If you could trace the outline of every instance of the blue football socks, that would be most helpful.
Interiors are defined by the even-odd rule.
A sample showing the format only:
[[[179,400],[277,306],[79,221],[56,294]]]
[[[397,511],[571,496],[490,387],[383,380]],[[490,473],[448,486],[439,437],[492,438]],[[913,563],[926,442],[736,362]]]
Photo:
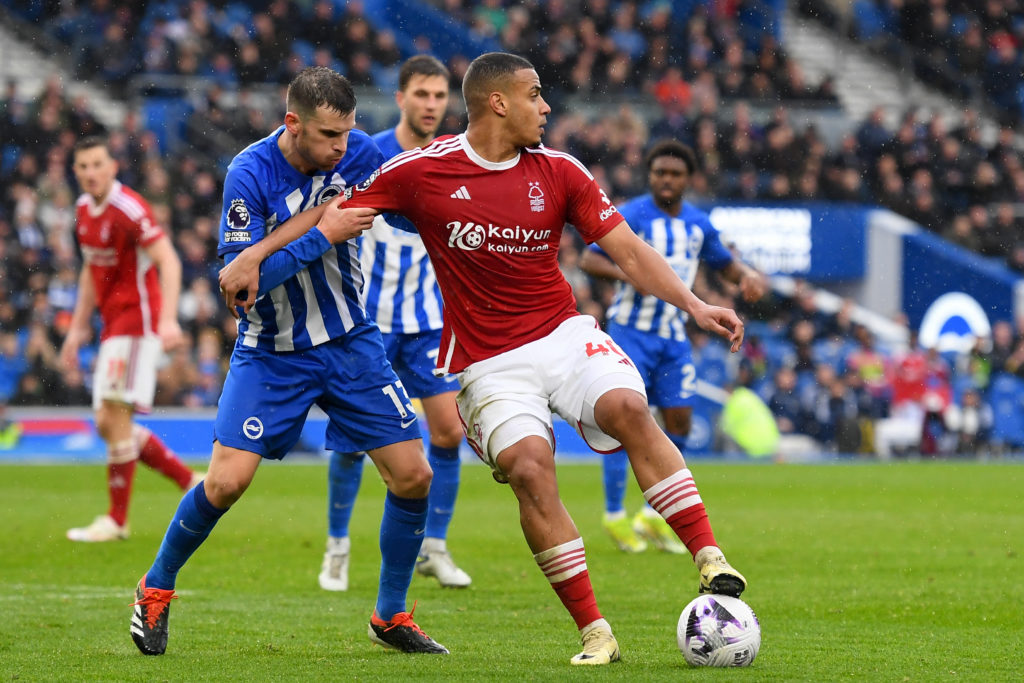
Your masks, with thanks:
[[[428,457],[428,461],[433,471],[433,477],[428,497],[428,509],[425,536],[431,538],[446,539],[447,531],[452,519],[460,481],[460,471],[459,448],[444,448],[430,443]]]
[[[417,499],[403,498],[387,491],[380,530],[381,567],[379,588],[376,606],[376,615],[387,622],[397,613],[406,611],[406,601],[407,593],[424,535],[428,504],[428,498]]]
[[[163,589],[173,589],[179,571],[189,558],[208,536],[219,519],[228,510],[214,507],[206,497],[204,482],[200,483],[184,495],[166,532],[153,565],[146,574],[146,587]]]
[[[610,514],[624,511],[624,500],[629,467],[628,457],[623,449],[615,452],[603,454],[603,478],[605,498],[605,511]]]
[[[328,478],[328,534],[334,538],[343,538],[349,536],[349,525],[355,501],[360,487],[363,469],[364,454],[332,452],[330,456]]]

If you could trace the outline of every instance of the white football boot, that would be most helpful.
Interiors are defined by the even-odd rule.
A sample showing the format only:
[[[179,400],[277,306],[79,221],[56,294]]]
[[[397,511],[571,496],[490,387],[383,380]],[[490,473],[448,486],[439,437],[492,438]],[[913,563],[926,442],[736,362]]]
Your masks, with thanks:
[[[416,571],[422,575],[435,577],[443,587],[458,588],[468,587],[471,583],[471,577],[456,565],[447,549],[445,540],[437,538],[424,538],[422,546],[416,564]]]
[[[328,537],[326,550],[323,559],[321,571],[318,577],[320,587],[324,590],[331,591],[346,591],[348,587],[348,574],[350,543],[350,537],[337,538],[333,537]]]
[[[66,533],[67,538],[72,541],[83,542],[106,542],[126,539],[129,535],[128,525],[118,525],[108,514],[97,516],[89,526],[69,529]]]

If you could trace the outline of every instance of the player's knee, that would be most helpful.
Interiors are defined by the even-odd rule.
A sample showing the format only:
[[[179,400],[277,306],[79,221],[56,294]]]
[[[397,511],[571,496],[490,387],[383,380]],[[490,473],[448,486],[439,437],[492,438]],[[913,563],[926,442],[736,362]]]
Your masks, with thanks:
[[[617,392],[615,398],[599,404],[599,408],[595,413],[598,424],[604,432],[618,439],[619,436],[636,430],[640,426],[652,421],[648,405],[644,396],[634,391]]]
[[[392,493],[398,496],[406,498],[423,498],[428,494],[433,473],[425,458],[421,458],[416,462],[410,463],[398,471],[392,471],[392,476],[389,487]]]
[[[219,476],[214,472],[209,472],[205,478],[203,484],[206,497],[213,506],[222,509],[226,509],[232,506],[242,495],[249,485],[249,481],[230,476]]]
[[[538,492],[553,479],[553,468],[550,462],[545,462],[551,457],[532,453],[524,453],[517,456],[504,471],[514,489],[530,492]]]
[[[452,425],[441,425],[435,428],[431,425],[430,436],[430,443],[439,447],[447,449],[457,448],[460,444],[464,435],[464,432],[461,424],[457,423]]]
[[[103,440],[109,442],[114,436],[115,421],[111,415],[105,411],[100,410],[95,414],[94,421],[97,432]]]

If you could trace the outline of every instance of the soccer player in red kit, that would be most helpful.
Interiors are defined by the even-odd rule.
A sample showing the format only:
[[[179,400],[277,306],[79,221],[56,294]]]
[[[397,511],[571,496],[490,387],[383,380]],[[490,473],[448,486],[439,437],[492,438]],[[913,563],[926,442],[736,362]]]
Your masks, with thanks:
[[[733,311],[703,303],[676,275],[664,259],[632,231],[583,165],[571,156],[540,145],[549,110],[536,72],[526,59],[506,53],[488,53],[472,61],[462,84],[470,122],[466,132],[393,157],[372,178],[346,191],[347,201],[327,207],[318,224],[328,226],[353,206],[400,213],[412,221],[428,249],[445,302],[445,321],[437,368],[456,374],[461,387],[456,401],[469,441],[499,482],[509,483],[519,502],[521,526],[536,561],[578,626],[584,650],[570,659],[572,664],[599,665],[619,660],[619,648],[608,622],[601,616],[590,581],[582,538],[559,497],[553,453],[552,412],[562,415],[597,452],[624,447],[647,500],[666,519],[692,554],[700,574],[699,591],[739,596],[746,580],[728,564],[718,547],[693,478],[680,453],[655,422],[648,408],[643,381],[633,364],[589,316],[579,315],[570,287],[558,269],[557,250],[564,225],[571,222],[587,242],[596,242],[639,287],[688,312],[697,324],[730,340],[734,352],[743,342],[743,326]],[[255,291],[252,265],[306,229],[286,225],[261,242],[246,268],[222,271],[221,284],[229,301],[241,290]]]
[[[151,430],[133,422],[133,412],[150,412],[155,392],[157,365],[162,350],[176,348],[182,341],[182,332],[176,317],[182,267],[168,237],[155,222],[149,205],[136,193],[116,180],[117,167],[103,139],[90,137],[79,141],[74,148],[73,170],[83,193],[77,202],[77,236],[84,263],[70,328],[61,349],[61,360],[67,367],[77,367],[79,347],[90,338],[92,313],[98,308],[102,324],[101,341],[94,374],[93,400],[96,428],[107,445],[109,510],[85,527],[69,529],[66,536],[72,541],[97,542],[125,539],[128,535],[127,515],[136,463],[139,459],[186,490],[200,480]]]

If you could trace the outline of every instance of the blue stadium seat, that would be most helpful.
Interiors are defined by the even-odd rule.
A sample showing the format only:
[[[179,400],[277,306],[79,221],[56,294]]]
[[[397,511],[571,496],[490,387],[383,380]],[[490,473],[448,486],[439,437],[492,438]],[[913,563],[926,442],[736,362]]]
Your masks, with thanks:
[[[21,154],[21,150],[17,145],[11,144],[5,144],[0,152],[0,176],[5,176],[14,168]]]
[[[187,102],[178,98],[166,97],[150,97],[145,99],[143,106],[143,119],[147,128],[155,132],[158,139],[161,154],[165,154],[180,145],[184,139],[186,122],[192,111],[191,105]]]
[[[295,55],[299,56],[305,66],[308,66],[312,64],[314,56],[315,48],[313,44],[307,41],[299,39],[292,40],[291,47],[292,51]]]
[[[861,39],[867,41],[877,37],[887,30],[884,17],[872,0],[856,0],[853,4],[853,20],[857,35]]]

